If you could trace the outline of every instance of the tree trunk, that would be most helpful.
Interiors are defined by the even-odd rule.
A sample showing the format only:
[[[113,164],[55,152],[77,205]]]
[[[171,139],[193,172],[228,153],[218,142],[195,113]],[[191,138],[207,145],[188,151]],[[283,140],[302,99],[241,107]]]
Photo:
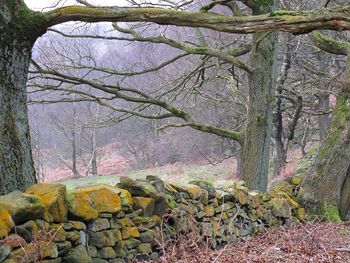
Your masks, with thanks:
[[[72,138],[71,142],[72,144],[72,171],[75,178],[79,178],[80,176],[80,174],[77,168],[77,142],[76,129],[77,131],[76,122],[76,112],[75,103],[73,102],[72,106],[73,110],[72,123],[72,128],[71,132]]]
[[[276,90],[277,95],[276,104],[274,123],[275,129],[274,137],[275,141],[275,151],[274,166],[273,177],[279,176],[282,169],[286,162],[286,151],[288,151],[288,148],[285,148],[283,140],[284,139],[283,132],[283,119],[282,106],[283,102],[282,99],[283,87],[287,79],[290,67],[291,67],[292,55],[292,49],[291,42],[293,38],[293,35],[288,35],[286,52],[283,59],[283,63],[281,69],[280,75],[277,81]]]
[[[0,1],[0,195],[5,194],[14,190],[23,190],[36,182],[34,165],[31,150],[30,133],[28,119],[26,84],[31,54],[32,47],[36,39],[46,31],[45,18],[41,13],[32,11],[27,8],[23,0],[13,0],[11,1]]]
[[[27,97],[26,90],[26,83],[31,54],[31,45],[26,43],[20,44],[14,41],[6,44],[1,40],[0,47],[0,141],[0,196],[14,190],[24,190],[28,187],[36,182],[35,172],[32,158],[29,127],[26,101]]]
[[[241,179],[245,181],[248,187],[253,190],[266,191],[267,188],[270,150],[270,146],[272,129],[272,110],[274,86],[275,68],[275,56],[277,37],[277,33],[256,33],[253,38],[253,46],[249,64],[255,69],[254,73],[249,75],[249,100],[247,122],[242,138],[241,145],[242,149],[241,156]],[[266,7],[256,14],[270,12],[273,7]]]
[[[315,215],[334,221],[347,220],[350,207],[350,84],[347,83],[338,97],[336,105],[334,109],[331,123],[328,134],[322,143],[319,151],[311,168],[310,174],[306,176],[301,188],[299,195],[300,202],[306,208],[310,214]]]
[[[320,141],[321,141],[326,137],[330,121],[330,117],[328,112],[329,112],[330,109],[329,104],[329,94],[326,92],[322,93],[318,96],[318,103],[319,111],[322,112],[326,113],[318,116],[319,129],[319,133]]]
[[[97,176],[98,175],[97,162],[96,150],[94,150],[92,154],[91,170],[93,176]]]
[[[97,149],[96,140],[96,127],[93,127],[91,133],[91,172],[93,176],[94,176],[98,175],[97,160],[96,147]],[[94,120],[94,124],[97,123],[97,120]]]
[[[241,177],[241,149],[239,149],[235,157],[236,157],[236,177]]]

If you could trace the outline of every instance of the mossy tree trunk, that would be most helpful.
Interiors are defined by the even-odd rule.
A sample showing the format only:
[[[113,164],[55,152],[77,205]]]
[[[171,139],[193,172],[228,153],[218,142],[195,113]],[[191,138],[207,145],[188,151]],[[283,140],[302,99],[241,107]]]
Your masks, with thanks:
[[[339,221],[339,212],[343,220],[347,219],[350,206],[350,153],[350,83],[347,83],[343,90],[337,99],[336,107],[334,109],[330,129],[322,144],[314,162],[311,168],[310,174],[306,176],[300,191],[299,197],[303,205],[308,209],[309,213],[335,221]]]
[[[307,210],[310,215],[314,215],[328,220],[337,221],[349,219],[350,205],[350,58],[349,54],[350,50],[350,44],[348,43],[337,41],[326,36],[321,33],[314,33],[313,38],[314,44],[320,48],[328,52],[339,55],[347,55],[347,62],[345,74],[346,78],[342,87],[340,94],[338,94],[336,105],[333,111],[331,122],[327,135],[322,142],[319,151],[309,172],[306,176],[302,184],[299,195],[299,201]]]
[[[21,0],[16,1],[1,1],[0,6],[0,108],[0,194],[5,194],[14,190],[23,190],[36,182],[35,172],[31,153],[30,132],[28,122],[28,118],[26,101],[27,97],[26,90],[26,83],[31,54],[32,45],[37,36],[38,32],[30,29],[27,25],[23,24],[25,20],[24,17],[28,10]],[[28,19],[33,19],[29,15]]]
[[[26,101],[26,77],[30,60],[30,47],[24,43],[20,44],[12,42],[8,44],[0,43],[0,128],[0,194],[4,194],[15,189],[22,190],[36,182],[30,147],[30,135],[28,121]]]
[[[263,191],[267,190],[270,149],[272,130],[272,110],[274,101],[275,69],[275,58],[277,38],[277,33],[256,33],[253,38],[253,46],[250,57],[250,64],[255,70],[249,77],[249,100],[247,122],[241,141],[241,179],[245,181],[248,187],[255,190]],[[255,9],[254,14],[258,15],[272,11],[274,4],[271,0],[271,5],[261,6]]]
[[[330,111],[329,102],[330,97],[328,92],[323,92],[318,95],[318,110],[323,113],[324,114],[322,114],[318,116],[319,132],[320,141],[321,141],[326,137],[330,121],[330,115],[328,112]]]

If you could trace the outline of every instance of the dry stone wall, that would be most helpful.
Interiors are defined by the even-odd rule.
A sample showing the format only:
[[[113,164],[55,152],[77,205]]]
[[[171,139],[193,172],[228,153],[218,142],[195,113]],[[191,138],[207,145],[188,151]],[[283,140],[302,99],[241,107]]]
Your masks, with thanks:
[[[122,176],[117,186],[103,185],[94,185],[67,191],[65,186],[60,184],[36,184],[23,193],[16,191],[0,198],[0,261],[5,263],[32,262],[57,263],[61,262],[78,263],[90,263],[125,262],[135,260],[157,260],[161,255],[161,245],[166,242],[190,231],[198,233],[197,242],[209,242],[213,248],[256,234],[269,226],[289,224],[294,220],[304,220],[304,211],[294,199],[302,179],[298,177],[289,178],[279,183],[266,193],[249,192],[242,182],[231,183],[219,188],[208,182],[202,181],[194,181],[187,185],[181,185],[166,183],[154,176],[149,176],[144,180],[135,180]]]

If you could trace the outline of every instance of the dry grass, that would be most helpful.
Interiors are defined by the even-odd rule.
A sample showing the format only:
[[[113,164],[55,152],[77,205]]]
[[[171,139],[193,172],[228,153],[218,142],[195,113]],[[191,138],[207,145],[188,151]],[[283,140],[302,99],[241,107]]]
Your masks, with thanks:
[[[5,238],[0,241],[0,246],[5,245],[9,246],[17,250],[16,255],[13,262],[24,263],[31,262],[38,263],[43,261],[49,249],[50,245],[54,245],[54,239],[59,230],[63,225],[61,225],[58,229],[44,230],[39,229],[36,235],[33,236],[33,240],[28,244],[20,235],[16,234],[12,234]]]
[[[164,262],[193,263],[197,262],[206,263],[242,262],[267,263],[293,263],[298,262],[302,263],[311,262],[320,263],[337,262],[341,263],[346,262],[350,262],[350,226],[346,224],[337,225],[330,223],[308,223],[304,224],[296,224],[288,228],[283,227],[269,228],[264,234],[239,242],[230,244],[218,250],[213,250],[209,249],[209,245],[194,246],[192,241],[186,236],[169,246],[164,255],[160,258],[159,262]]]

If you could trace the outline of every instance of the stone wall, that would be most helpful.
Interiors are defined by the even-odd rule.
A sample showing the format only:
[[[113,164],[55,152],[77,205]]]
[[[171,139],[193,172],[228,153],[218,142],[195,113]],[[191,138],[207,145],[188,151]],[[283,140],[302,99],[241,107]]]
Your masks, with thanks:
[[[134,259],[147,260],[157,260],[161,255],[160,244],[189,231],[196,231],[199,237],[195,242],[208,242],[214,248],[258,233],[268,226],[288,224],[295,220],[304,220],[304,211],[297,203],[294,197],[301,182],[299,177],[289,178],[276,185],[267,193],[249,192],[242,182],[235,182],[218,188],[205,181],[195,181],[187,185],[181,185],[166,183],[154,176],[148,176],[146,180],[135,180],[122,176],[117,186],[103,185],[94,185],[67,191],[65,186],[60,184],[36,184],[23,193],[16,191],[0,198],[0,262],[35,262],[54,263],[58,262],[83,263],[126,262]]]

